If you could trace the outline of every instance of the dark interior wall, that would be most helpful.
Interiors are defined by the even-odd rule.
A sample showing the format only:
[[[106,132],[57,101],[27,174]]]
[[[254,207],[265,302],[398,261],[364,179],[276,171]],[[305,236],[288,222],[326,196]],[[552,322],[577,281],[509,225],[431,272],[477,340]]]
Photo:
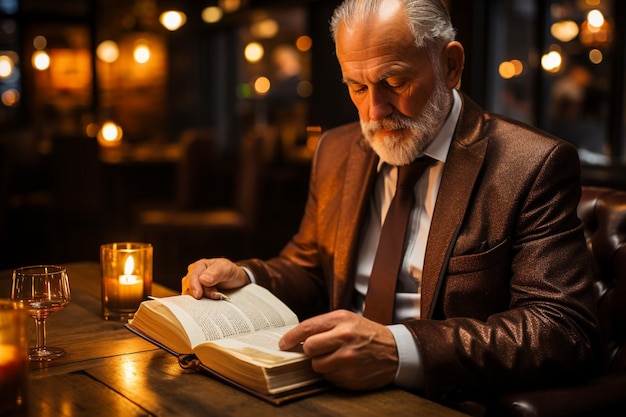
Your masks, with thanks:
[[[313,83],[315,89],[311,99],[311,111],[309,120],[311,125],[320,125],[324,129],[330,128],[358,120],[358,114],[350,100],[347,88],[341,83],[341,71],[335,55],[335,48],[334,43],[330,35],[329,26],[330,19],[335,8],[342,1],[334,0],[317,1],[309,6],[310,22],[310,35],[313,39],[312,64]]]
[[[484,78],[486,62],[486,57],[484,52],[487,47],[485,32],[485,27],[488,16],[487,0],[450,0],[449,5],[452,22],[457,31],[457,39],[464,47],[466,60],[462,80],[462,90],[471,96],[475,101],[484,106],[485,102],[486,91]]]

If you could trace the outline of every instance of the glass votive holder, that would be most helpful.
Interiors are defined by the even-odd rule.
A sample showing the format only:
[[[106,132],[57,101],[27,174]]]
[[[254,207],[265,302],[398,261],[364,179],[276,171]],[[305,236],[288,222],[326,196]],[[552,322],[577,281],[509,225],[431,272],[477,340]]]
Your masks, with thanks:
[[[28,389],[28,356],[27,311],[17,303],[11,300],[1,299],[0,304],[0,416],[27,416],[28,403],[27,399]]]
[[[151,295],[153,259],[153,247],[150,243],[128,242],[102,244],[100,249],[102,310],[104,319],[125,322],[132,319],[141,302]]]

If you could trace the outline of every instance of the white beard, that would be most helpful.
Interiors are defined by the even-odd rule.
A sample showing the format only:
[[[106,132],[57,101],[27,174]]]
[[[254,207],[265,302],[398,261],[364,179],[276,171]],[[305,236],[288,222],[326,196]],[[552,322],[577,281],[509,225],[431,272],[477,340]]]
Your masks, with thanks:
[[[443,80],[438,79],[433,93],[427,102],[421,114],[415,119],[409,118],[395,111],[391,115],[380,121],[361,122],[362,131],[367,141],[383,162],[396,166],[407,165],[420,156],[433,141],[444,122],[451,106],[452,94],[447,88]],[[393,130],[395,133],[383,135],[375,135],[378,130]]]

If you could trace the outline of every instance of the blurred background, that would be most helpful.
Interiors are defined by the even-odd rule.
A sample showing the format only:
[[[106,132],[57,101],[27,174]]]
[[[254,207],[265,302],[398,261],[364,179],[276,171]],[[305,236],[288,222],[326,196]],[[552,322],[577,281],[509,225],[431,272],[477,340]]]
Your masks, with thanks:
[[[177,288],[188,264],[201,257],[268,257],[277,253],[298,227],[306,197],[311,156],[322,131],[358,119],[344,87],[327,25],[337,0],[0,0],[0,270],[35,263],[58,263],[86,260],[98,261],[100,244],[116,241],[147,241],[154,245],[155,280]],[[460,40],[466,48],[467,60],[461,88],[487,109],[537,126],[570,141],[579,149],[585,184],[626,188],[625,86],[626,64],[625,53],[626,1],[611,0],[447,0]]]

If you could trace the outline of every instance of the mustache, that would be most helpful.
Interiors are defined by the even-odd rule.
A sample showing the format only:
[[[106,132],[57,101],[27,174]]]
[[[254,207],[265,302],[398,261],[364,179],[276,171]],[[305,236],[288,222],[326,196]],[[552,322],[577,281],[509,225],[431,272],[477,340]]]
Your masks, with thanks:
[[[372,134],[380,130],[390,130],[409,129],[414,128],[415,124],[411,119],[403,115],[396,113],[392,113],[392,114],[379,121],[370,121],[366,122],[364,127],[366,131]]]

